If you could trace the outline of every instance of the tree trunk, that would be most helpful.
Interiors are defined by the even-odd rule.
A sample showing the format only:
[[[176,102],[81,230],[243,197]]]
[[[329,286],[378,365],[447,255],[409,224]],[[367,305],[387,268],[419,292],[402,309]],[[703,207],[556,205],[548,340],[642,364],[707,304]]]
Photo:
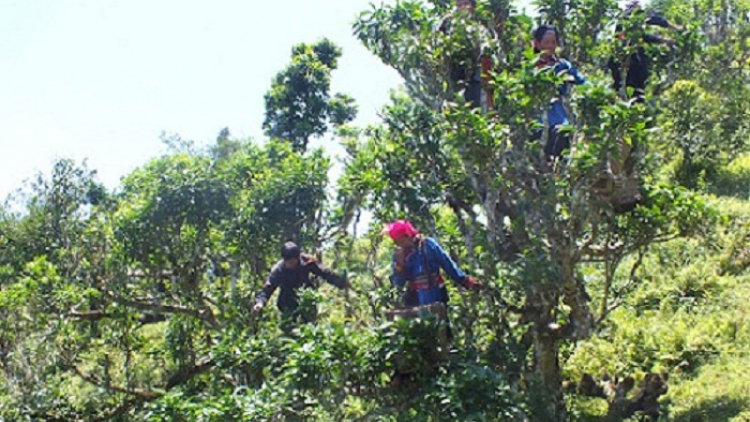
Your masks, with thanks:
[[[526,343],[533,347],[533,368],[528,378],[538,383],[536,405],[533,410],[533,420],[537,421],[563,422],[566,415],[562,382],[562,375],[559,362],[558,341],[562,330],[556,322],[555,311],[559,296],[558,291],[553,287],[541,291],[537,290],[530,291],[527,295],[522,317],[522,322],[533,323],[526,335],[532,338]]]
[[[557,341],[555,333],[545,330],[546,332],[537,333],[534,346],[535,352],[535,363],[537,366],[537,373],[541,382],[540,397],[540,405],[543,409],[544,420],[559,422],[564,422],[566,413],[562,384],[562,377],[559,360]]]

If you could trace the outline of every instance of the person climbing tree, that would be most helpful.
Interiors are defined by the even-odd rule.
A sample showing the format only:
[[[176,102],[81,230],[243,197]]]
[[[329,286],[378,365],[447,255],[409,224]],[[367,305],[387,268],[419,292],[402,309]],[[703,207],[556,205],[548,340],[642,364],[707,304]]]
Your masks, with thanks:
[[[463,51],[450,59],[449,68],[449,78],[456,89],[463,89],[463,97],[472,107],[486,112],[494,108],[493,92],[488,86],[489,76],[492,66],[492,59],[476,45],[472,45],[471,40],[462,40],[464,45]],[[456,0],[455,10],[451,12],[442,19],[439,28],[440,32],[451,35],[455,18],[474,18],[476,10],[476,0]]]
[[[467,289],[476,291],[482,288],[483,284],[478,280],[464,273],[435,239],[422,236],[407,220],[398,220],[387,225],[385,230],[397,247],[393,255],[391,280],[394,285],[404,291],[403,302],[405,307],[415,307],[440,302],[447,306],[449,299],[447,289],[440,271],[444,270],[453,281]],[[450,329],[448,335],[450,337]]]
[[[443,322],[435,336],[435,344],[430,345],[442,351],[433,356],[429,355],[423,356],[434,365],[444,359],[452,339],[452,333],[448,317],[447,306],[449,299],[448,292],[441,274],[441,269],[458,284],[467,289],[477,291],[483,287],[482,283],[474,278],[465,274],[438,243],[435,239],[422,236],[407,220],[399,220],[386,225],[383,232],[388,234],[397,247],[392,258],[392,267],[391,282],[403,292],[403,304],[407,309],[394,311],[398,313],[404,311],[409,315],[411,310],[416,310],[420,313],[425,310]],[[396,365],[391,384],[396,387],[409,380],[413,369]]]
[[[533,32],[533,46],[535,53],[540,55],[536,66],[541,69],[550,69],[558,75],[567,74],[566,82],[560,86],[558,91],[559,95],[551,100],[546,116],[547,139],[544,148],[545,157],[556,158],[561,156],[564,151],[570,148],[570,135],[560,131],[563,126],[570,124],[569,117],[562,100],[568,93],[570,83],[579,85],[586,83],[586,80],[570,62],[557,56],[556,52],[560,42],[559,30],[553,25],[542,25]],[[533,140],[542,140],[544,128],[534,133]]]
[[[260,313],[276,289],[280,289],[277,305],[282,315],[282,327],[287,331],[299,320],[306,323],[315,321],[317,311],[313,305],[310,309],[299,310],[299,289],[316,287],[310,277],[311,273],[322,278],[331,284],[342,289],[351,287],[350,282],[343,277],[336,274],[321,263],[314,256],[307,254],[302,254],[299,246],[293,242],[289,241],[284,244],[281,251],[282,259],[274,265],[261,290],[256,295],[253,313]]]
[[[649,58],[643,46],[638,46],[633,53],[628,56],[625,65],[625,84],[623,88],[623,66],[616,57],[611,57],[608,63],[608,67],[612,75],[614,89],[618,91],[623,98],[627,98],[626,88],[633,88],[633,100],[639,103],[645,101],[645,90],[648,78],[650,74],[649,67]],[[638,40],[629,38],[636,34],[642,34],[642,41],[648,44],[664,44],[672,46],[676,43],[673,39],[650,33],[646,33],[641,29],[635,27],[637,20],[632,18],[645,13],[639,1],[629,1],[623,12],[623,19],[616,27],[617,38],[622,41],[622,46],[626,49],[633,45]],[[671,23],[660,14],[652,12],[645,16],[645,25],[656,26],[682,32],[682,27]]]

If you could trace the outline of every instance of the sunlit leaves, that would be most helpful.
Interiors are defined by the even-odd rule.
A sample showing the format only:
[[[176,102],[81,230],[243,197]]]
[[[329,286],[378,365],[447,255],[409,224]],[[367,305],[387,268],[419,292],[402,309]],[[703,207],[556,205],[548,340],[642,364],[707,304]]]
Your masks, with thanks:
[[[290,142],[296,151],[304,153],[311,138],[321,136],[327,132],[330,125],[339,126],[350,121],[356,116],[357,108],[352,98],[342,94],[336,94],[332,97],[330,91],[331,72],[337,68],[337,61],[341,54],[341,50],[326,38],[314,44],[298,44],[292,50],[292,63],[275,76],[270,90],[265,96],[266,113],[263,126],[269,137]]]

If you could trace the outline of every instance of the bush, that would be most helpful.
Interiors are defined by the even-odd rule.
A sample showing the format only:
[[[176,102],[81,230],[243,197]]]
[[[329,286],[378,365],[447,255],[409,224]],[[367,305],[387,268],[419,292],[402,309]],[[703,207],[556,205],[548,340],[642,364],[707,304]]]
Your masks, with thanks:
[[[710,187],[713,192],[719,195],[728,196],[732,196],[744,199],[750,199],[750,154],[745,154],[737,157],[726,165],[721,167],[718,171],[716,176]]]

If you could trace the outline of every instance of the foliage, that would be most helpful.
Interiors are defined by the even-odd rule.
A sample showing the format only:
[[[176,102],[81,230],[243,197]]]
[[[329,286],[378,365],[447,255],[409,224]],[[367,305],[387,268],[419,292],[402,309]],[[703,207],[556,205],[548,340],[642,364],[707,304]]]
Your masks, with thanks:
[[[652,373],[669,374],[669,392],[662,399],[662,419],[678,421],[742,418],[749,399],[746,372],[730,370],[745,361],[750,347],[750,321],[747,314],[750,222],[747,202],[748,60],[748,3],[744,1],[655,1],[651,4],[683,27],[672,48],[634,42],[627,50],[613,35],[614,25],[624,19],[614,1],[537,1],[538,15],[527,17],[506,0],[479,0],[474,14],[445,0],[409,0],[370,8],[353,24],[356,37],[406,82],[382,110],[382,123],[365,128],[347,127],[357,113],[351,98],[330,92],[331,72],[336,69],[342,52],[328,40],[294,46],[290,64],[277,75],[266,97],[266,143],[233,139],[227,128],[204,150],[176,135],[164,137],[170,151],[126,175],[117,191],[107,192],[86,165],[62,159],[0,211],[0,418],[11,420],[217,421],[278,420],[440,421],[445,420],[622,420],[616,400],[584,397],[575,387],[583,377],[642,380]],[[450,283],[452,347],[444,361],[435,352],[436,321],[429,318],[388,321],[383,311],[400,305],[399,293],[388,281],[391,246],[379,232],[381,222],[408,217],[427,235],[435,236],[461,267],[484,281],[486,290],[473,295]],[[341,292],[325,287],[301,292],[302,303],[318,306],[318,321],[281,334],[278,311],[250,314],[251,298],[288,238],[295,239],[353,282],[355,288]],[[529,38],[533,24],[556,22],[563,38],[561,54],[588,76],[588,83],[559,98],[569,114],[572,148],[558,161],[542,157],[544,112],[567,78],[539,66]],[[610,76],[600,71],[610,58],[646,46],[654,71],[646,103],[633,103],[612,89]],[[334,128],[347,153],[334,200],[328,200],[330,160],[324,150],[308,150],[308,142]],[[468,72],[488,60],[493,64],[481,80],[493,103],[483,110],[467,102]],[[609,178],[624,172],[637,181],[638,203],[627,209],[614,205]],[[643,18],[631,18],[627,35],[645,32]],[[359,221],[367,213],[374,221],[360,233]]]
[[[263,126],[269,137],[287,141],[292,144],[295,151],[304,152],[311,137],[321,136],[327,132],[329,123],[335,126],[340,126],[353,120],[357,112],[353,99],[343,94],[330,95],[330,73],[338,67],[337,61],[341,55],[341,50],[329,40],[323,39],[313,44],[298,44],[292,48],[292,63],[275,77],[270,90],[265,96],[266,114]]]

